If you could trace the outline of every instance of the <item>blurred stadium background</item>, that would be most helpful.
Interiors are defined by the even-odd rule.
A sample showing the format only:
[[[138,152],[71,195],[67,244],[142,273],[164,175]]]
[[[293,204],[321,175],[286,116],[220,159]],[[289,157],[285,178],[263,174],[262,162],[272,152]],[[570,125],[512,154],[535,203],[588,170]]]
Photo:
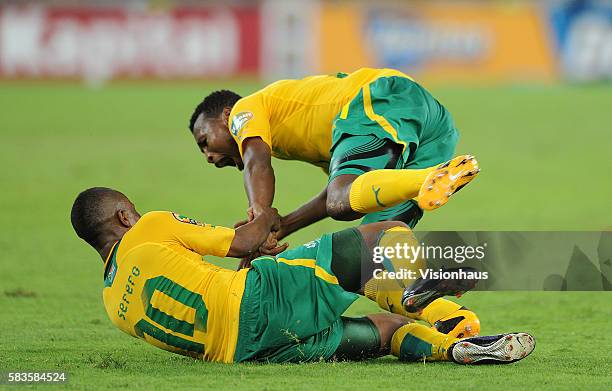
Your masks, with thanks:
[[[1,75],[6,78],[75,78],[97,83],[117,78],[142,79],[183,79],[245,76],[268,79],[334,72],[340,69],[353,69],[364,65],[405,69],[422,80],[486,82],[503,81],[595,81],[612,79],[612,45],[610,38],[611,5],[609,1],[585,0],[511,1],[383,1],[379,2],[310,0],[302,1],[263,0],[259,1],[73,1],[65,0],[39,2],[5,1],[1,13]]]
[[[118,387],[182,387],[200,384],[215,387],[297,388],[315,378],[323,388],[342,388],[352,383],[393,388],[402,385],[394,379],[424,376],[437,381],[418,385],[421,389],[451,387],[460,379],[467,388],[492,387],[612,388],[609,354],[610,336],[592,337],[608,328],[612,312],[609,293],[478,292],[461,299],[481,314],[484,332],[521,329],[534,332],[540,344],[530,364],[510,368],[499,378],[499,368],[458,369],[448,365],[340,364],[299,368],[244,366],[230,368],[192,364],[120,335],[106,318],[101,301],[101,268],[94,253],[74,236],[67,216],[76,193],[89,186],[109,186],[124,191],[142,210],[171,209],[214,224],[230,225],[243,218],[247,206],[239,171],[208,168],[187,131],[187,121],[196,103],[213,89],[228,88],[245,95],[273,80],[319,73],[349,72],[362,66],[398,68],[415,77],[451,110],[462,134],[458,152],[478,155],[483,171],[477,181],[442,209],[426,216],[417,228],[439,230],[607,230],[612,228],[612,170],[610,125],[612,118],[612,1],[375,1],[91,1],[61,0],[57,1],[0,1],[0,130],[2,137],[0,215],[0,330],[0,369],[69,370],[72,388],[95,387],[95,383]],[[320,170],[300,163],[277,161],[277,208],[285,214],[315,194],[327,182]],[[348,224],[327,220],[288,237],[292,246]],[[376,310],[370,303],[359,302],[351,311]],[[563,345],[558,335],[571,335],[572,345]],[[580,327],[573,321],[579,313]]]

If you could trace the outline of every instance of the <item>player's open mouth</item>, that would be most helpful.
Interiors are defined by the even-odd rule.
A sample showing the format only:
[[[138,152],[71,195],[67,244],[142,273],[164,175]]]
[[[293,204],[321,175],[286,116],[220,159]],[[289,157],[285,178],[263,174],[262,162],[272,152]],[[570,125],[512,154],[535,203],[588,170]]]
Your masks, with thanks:
[[[220,168],[228,166],[236,166],[235,160],[229,157],[223,157],[216,162],[214,163],[217,168]]]

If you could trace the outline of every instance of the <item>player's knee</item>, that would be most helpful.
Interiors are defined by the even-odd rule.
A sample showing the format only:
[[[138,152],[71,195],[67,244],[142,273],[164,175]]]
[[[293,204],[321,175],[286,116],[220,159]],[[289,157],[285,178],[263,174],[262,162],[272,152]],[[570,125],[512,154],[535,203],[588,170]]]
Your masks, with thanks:
[[[347,207],[341,203],[328,200],[326,206],[327,215],[336,220],[346,220],[348,213]]]
[[[328,197],[326,203],[326,207],[327,215],[336,220],[347,221],[352,220],[356,218],[355,213],[350,207],[350,204],[341,198],[333,196],[328,194]]]
[[[403,326],[412,322],[413,321],[401,315],[390,313],[382,313],[380,314],[371,314],[366,316],[368,317],[376,327],[380,336],[380,347],[382,351],[388,351],[390,348],[392,338],[394,333]]]
[[[354,175],[340,175],[330,182],[327,187],[326,206],[327,215],[336,220],[348,221],[359,218],[361,214],[352,210],[350,203],[350,199],[349,195],[352,182],[358,176]]]

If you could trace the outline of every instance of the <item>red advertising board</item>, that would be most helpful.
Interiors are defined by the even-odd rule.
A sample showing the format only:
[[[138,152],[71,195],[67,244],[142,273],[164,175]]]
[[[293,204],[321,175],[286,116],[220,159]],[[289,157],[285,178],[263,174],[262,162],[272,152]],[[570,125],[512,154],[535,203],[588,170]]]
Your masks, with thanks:
[[[29,5],[0,7],[0,77],[10,78],[21,77],[42,77],[107,79],[121,77],[137,78],[220,77],[241,74],[258,74],[260,65],[260,15],[258,6],[178,8],[160,10],[134,9],[126,7],[101,7],[63,8]]]

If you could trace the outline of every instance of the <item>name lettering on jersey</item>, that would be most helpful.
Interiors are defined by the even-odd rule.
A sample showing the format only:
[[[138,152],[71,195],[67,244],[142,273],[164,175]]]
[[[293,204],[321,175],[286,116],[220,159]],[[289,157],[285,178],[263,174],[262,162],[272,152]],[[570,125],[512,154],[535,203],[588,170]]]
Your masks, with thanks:
[[[176,219],[181,222],[191,224],[193,225],[204,226],[204,224],[194,219],[188,217],[184,215],[179,214],[172,212],[172,214],[175,218]]]
[[[126,321],[126,315],[129,309],[129,306],[131,302],[131,296],[134,292],[134,286],[136,282],[136,278],[140,275],[140,270],[136,265],[132,269],[131,273],[128,277],[125,286],[124,294],[122,295],[122,299],[119,304],[118,313],[118,317]]]
[[[248,121],[254,117],[254,114],[251,112],[240,112],[234,116],[232,120],[231,133],[236,137],[238,137],[239,132],[241,131],[243,127]]]

